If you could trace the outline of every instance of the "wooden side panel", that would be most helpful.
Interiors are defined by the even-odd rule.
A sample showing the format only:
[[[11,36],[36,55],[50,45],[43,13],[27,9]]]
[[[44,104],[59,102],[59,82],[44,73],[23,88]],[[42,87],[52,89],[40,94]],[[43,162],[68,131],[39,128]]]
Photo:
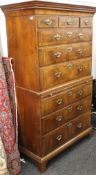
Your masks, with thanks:
[[[41,150],[40,143],[40,129],[41,131],[40,124],[40,118],[39,97],[35,95],[34,94],[27,91],[23,90],[19,88],[17,88],[18,105],[18,109],[19,119],[18,118],[19,124],[19,144],[23,147],[24,147],[29,150],[38,155],[40,155],[40,148]]]
[[[33,90],[39,90],[39,76],[38,61],[37,44],[37,40],[36,27],[36,23],[35,18],[32,14],[32,16],[23,16],[13,17],[13,19],[12,20],[7,22],[8,34],[9,38],[8,36],[9,49],[9,56],[10,56],[14,58],[15,66],[15,72],[16,84],[20,87]],[[11,27],[12,29],[12,30],[10,29]]]

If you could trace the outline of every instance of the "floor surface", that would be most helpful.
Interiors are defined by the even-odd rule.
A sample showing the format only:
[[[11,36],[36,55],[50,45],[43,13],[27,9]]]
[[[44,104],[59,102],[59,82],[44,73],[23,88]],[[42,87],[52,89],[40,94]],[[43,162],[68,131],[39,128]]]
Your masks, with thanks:
[[[42,175],[40,174],[47,175],[96,175],[96,131],[94,131],[94,134],[90,137],[85,137],[78,142],[73,145],[54,158],[49,161],[47,165],[47,169],[46,172],[42,173],[38,172],[38,170],[35,165],[34,165],[32,161],[30,161],[24,157],[25,163],[22,163],[22,175]]]

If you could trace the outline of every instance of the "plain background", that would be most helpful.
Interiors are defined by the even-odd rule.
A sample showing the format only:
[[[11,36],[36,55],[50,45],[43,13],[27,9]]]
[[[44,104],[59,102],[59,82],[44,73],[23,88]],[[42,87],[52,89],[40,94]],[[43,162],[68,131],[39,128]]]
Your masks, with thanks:
[[[3,15],[2,11],[0,11],[0,45],[1,55],[4,56],[8,56],[7,43],[6,28],[6,24],[4,14]],[[92,56],[92,73],[94,80],[96,77],[96,15],[95,13],[93,20],[93,39],[92,43],[93,41]],[[71,4],[84,5],[96,7],[96,0],[46,0],[44,1],[64,3]],[[22,2],[27,1],[31,1],[29,0],[0,0],[0,5],[14,3]]]

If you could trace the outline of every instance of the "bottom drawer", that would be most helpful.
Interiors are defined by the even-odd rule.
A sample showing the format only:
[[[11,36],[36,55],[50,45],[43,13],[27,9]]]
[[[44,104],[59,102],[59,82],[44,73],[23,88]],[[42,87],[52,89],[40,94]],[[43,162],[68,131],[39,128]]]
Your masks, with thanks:
[[[91,122],[91,111],[90,111],[86,113],[85,113],[82,115],[81,115],[73,120],[72,120],[61,127],[53,131],[49,134],[45,135],[47,136],[42,137],[42,145],[43,149],[42,156],[46,155],[47,154],[52,151],[66,142],[70,139],[74,137],[84,130],[88,128],[89,126],[90,128]]]

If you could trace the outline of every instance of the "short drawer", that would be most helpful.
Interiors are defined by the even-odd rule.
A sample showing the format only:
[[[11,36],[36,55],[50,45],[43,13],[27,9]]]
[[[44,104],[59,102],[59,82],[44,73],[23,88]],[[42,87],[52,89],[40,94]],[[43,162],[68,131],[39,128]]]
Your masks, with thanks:
[[[42,118],[41,122],[42,134],[43,135],[61,126],[65,123],[82,114],[90,110],[91,110],[91,100],[92,102],[91,98],[93,97],[89,96],[85,98],[84,99],[70,105],[58,111],[48,115]]]
[[[71,16],[59,16],[59,27],[79,27],[79,17]]]
[[[38,42],[39,46],[55,45],[61,44],[65,44],[74,43],[81,42],[92,41],[92,29],[90,28],[80,28],[82,29],[78,28],[67,28],[65,29],[57,29],[59,30],[53,29],[39,30],[38,33]]]
[[[87,83],[85,83],[72,88],[72,87],[67,89],[62,92],[52,96],[53,97],[49,97],[41,99],[41,110],[42,116],[44,116],[56,111],[65,107],[73,103],[74,102],[78,101],[87,96],[92,94],[92,84],[91,82],[89,83],[85,84]]]
[[[74,80],[78,78],[83,78],[81,77],[87,76],[91,74],[91,58],[87,58],[85,59],[81,59],[77,61],[66,62],[64,63],[53,65],[52,65],[45,67],[40,68],[40,77],[41,89],[44,90],[55,86],[59,84],[65,83],[69,81]]]
[[[80,20],[80,27],[86,27],[84,28],[88,27],[92,27],[92,21],[93,21],[92,17],[81,17]]]
[[[53,46],[49,47],[39,48],[39,56],[40,66],[44,66],[58,63],[64,62],[70,60],[74,60],[79,58],[90,57],[92,54],[92,43],[90,42],[86,43],[81,43],[73,44],[63,45],[57,46],[51,47]]]
[[[43,153],[41,154],[45,155],[57,148],[68,141],[70,139],[76,136],[80,133],[87,129],[89,127],[90,127],[91,114],[90,110],[89,112],[85,113],[82,115],[81,115],[78,117],[70,121],[63,126],[59,128],[56,130],[55,130],[46,136],[43,137],[42,140]]]
[[[54,28],[52,27],[58,27],[58,17],[53,15],[53,16],[48,15],[44,15],[42,16],[37,16],[37,24],[38,28],[52,28],[50,27]]]

